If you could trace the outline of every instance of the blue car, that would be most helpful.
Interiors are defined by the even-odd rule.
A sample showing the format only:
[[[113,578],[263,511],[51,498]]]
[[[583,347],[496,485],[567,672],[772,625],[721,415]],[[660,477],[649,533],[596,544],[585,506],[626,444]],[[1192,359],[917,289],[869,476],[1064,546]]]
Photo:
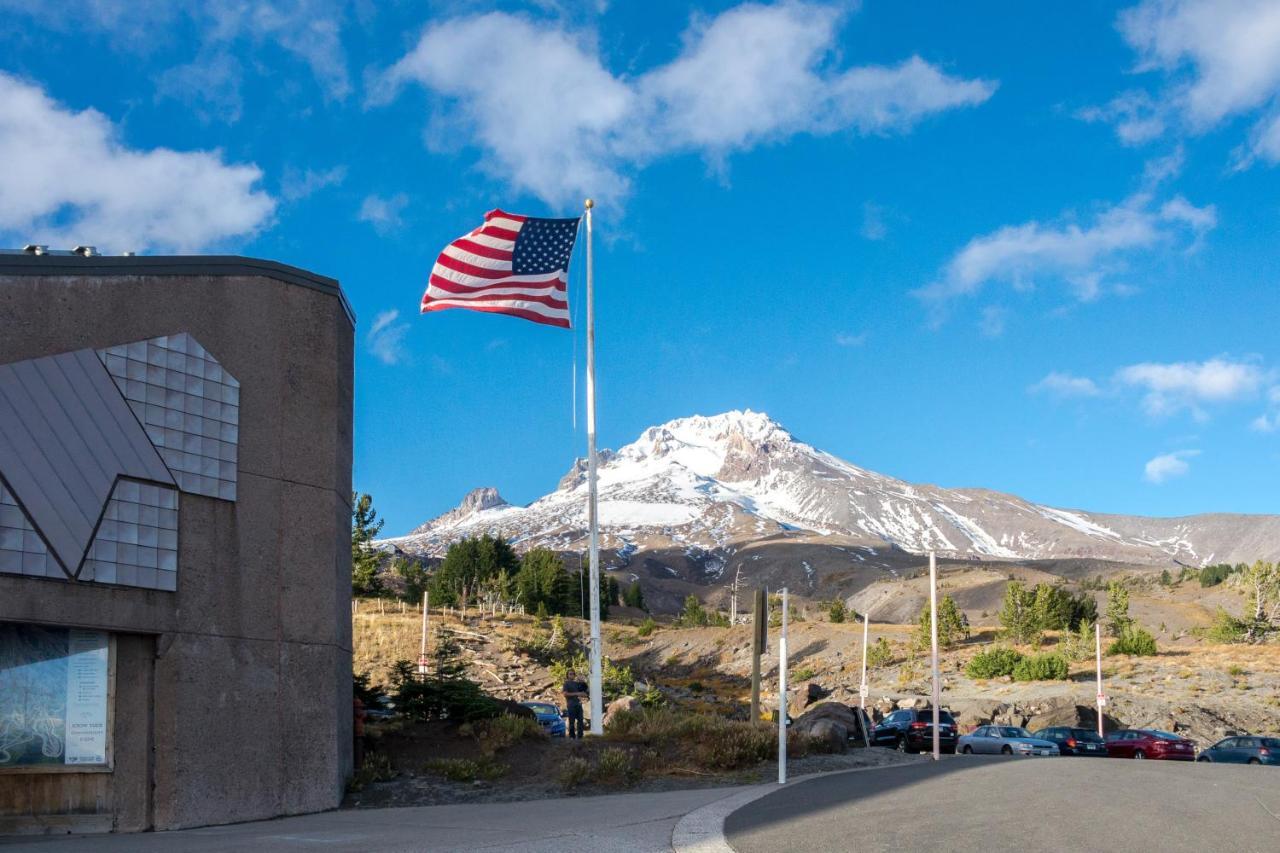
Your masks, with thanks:
[[[1197,760],[1201,762],[1254,764],[1255,765],[1280,765],[1280,738],[1251,736],[1238,736],[1224,739],[1201,752]]]
[[[559,709],[555,705],[544,702],[525,702],[521,705],[532,710],[536,715],[539,723],[550,737],[566,737],[566,724]]]

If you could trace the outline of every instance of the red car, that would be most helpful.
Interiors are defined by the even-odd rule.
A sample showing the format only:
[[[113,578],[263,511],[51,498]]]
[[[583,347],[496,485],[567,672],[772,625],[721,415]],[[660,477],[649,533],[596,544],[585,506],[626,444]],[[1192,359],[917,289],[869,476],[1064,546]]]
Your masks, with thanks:
[[[1106,746],[1109,757],[1118,758],[1151,759],[1194,761],[1196,757],[1194,742],[1174,734],[1158,730],[1136,729],[1126,729],[1108,733],[1106,737]]]

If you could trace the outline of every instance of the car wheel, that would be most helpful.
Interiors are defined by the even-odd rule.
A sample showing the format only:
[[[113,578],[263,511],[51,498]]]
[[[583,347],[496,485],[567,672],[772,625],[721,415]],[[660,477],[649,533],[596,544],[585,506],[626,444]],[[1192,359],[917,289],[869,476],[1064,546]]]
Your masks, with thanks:
[[[969,755],[973,754],[972,746],[966,745],[962,749],[963,754]]]
[[[1133,757],[1135,759],[1145,759],[1146,757],[1144,751],[1139,749],[1140,750],[1135,750]]]
[[[1247,763],[1251,765],[1260,765],[1261,763],[1259,758],[1254,757],[1249,759]]]
[[[1002,748],[1001,753],[1005,755],[1012,755],[1012,750],[1010,746],[1006,745]]]
[[[1200,756],[1196,761],[1206,763],[1211,763],[1211,759],[1207,756]]]
[[[899,737],[896,743],[896,747],[897,751],[905,753],[909,751],[907,747],[906,741],[905,737]]]

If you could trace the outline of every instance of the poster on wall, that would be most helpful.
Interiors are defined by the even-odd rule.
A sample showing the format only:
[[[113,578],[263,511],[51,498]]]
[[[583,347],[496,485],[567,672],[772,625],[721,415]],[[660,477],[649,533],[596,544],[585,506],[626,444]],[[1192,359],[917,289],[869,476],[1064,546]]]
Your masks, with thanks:
[[[107,764],[107,725],[109,648],[107,633],[74,629],[69,631],[67,667],[65,727],[65,765]]]

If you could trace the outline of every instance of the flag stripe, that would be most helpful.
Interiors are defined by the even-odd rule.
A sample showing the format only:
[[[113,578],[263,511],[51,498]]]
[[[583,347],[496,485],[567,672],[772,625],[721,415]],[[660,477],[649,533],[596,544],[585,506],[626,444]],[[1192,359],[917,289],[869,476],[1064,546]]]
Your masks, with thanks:
[[[475,255],[501,261],[511,262],[512,258],[511,246],[501,247],[496,247],[488,243],[466,238],[460,238],[445,249],[456,248]]]
[[[543,295],[549,293],[565,294],[565,284],[559,281],[550,281],[537,284],[531,283],[512,282],[506,283],[500,282],[492,285],[478,286],[464,285],[433,275],[427,294],[448,299],[451,294],[464,294],[482,292],[527,293],[534,295]]]
[[[550,315],[546,315],[535,312],[513,307],[478,305],[459,303],[435,302],[423,306],[422,313],[458,308],[462,308],[489,313],[499,313],[522,318],[538,323],[564,328],[570,328],[568,314],[563,312]]]
[[[506,259],[491,258],[466,250],[456,243],[445,248],[442,254],[466,264],[476,267],[500,270],[510,271],[512,263],[509,252]]]
[[[543,286],[549,286],[556,282],[564,282],[563,274],[522,276],[506,275],[500,279],[491,279],[487,277],[472,276],[449,268],[438,263],[431,271],[432,279],[439,278],[469,287],[492,286],[508,286],[515,285],[536,287]]]
[[[500,302],[509,304],[518,303],[536,303],[555,309],[567,311],[568,306],[563,293],[537,294],[531,294],[522,292],[510,293],[494,293],[481,292],[468,294],[446,294],[432,297],[432,301],[464,302],[477,302],[481,303]]]

